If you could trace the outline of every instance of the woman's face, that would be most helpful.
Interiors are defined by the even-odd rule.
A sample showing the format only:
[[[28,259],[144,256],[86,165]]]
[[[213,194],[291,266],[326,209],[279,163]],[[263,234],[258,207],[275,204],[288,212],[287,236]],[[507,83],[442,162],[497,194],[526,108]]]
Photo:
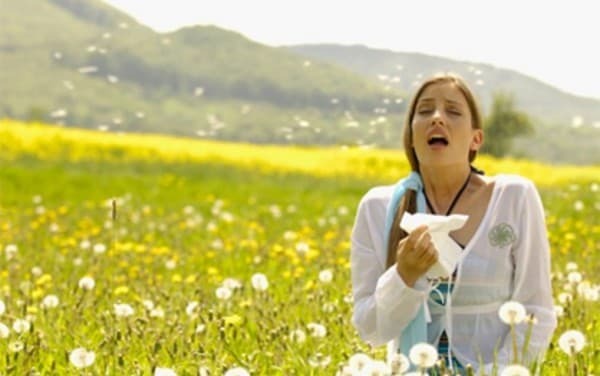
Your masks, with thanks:
[[[465,163],[469,163],[469,150],[478,150],[482,143],[483,137],[482,131],[478,129],[473,129],[471,112],[463,93],[452,83],[436,83],[428,86],[421,94],[417,102],[414,115],[411,123],[412,131],[412,144],[415,150],[420,166],[440,166]]]

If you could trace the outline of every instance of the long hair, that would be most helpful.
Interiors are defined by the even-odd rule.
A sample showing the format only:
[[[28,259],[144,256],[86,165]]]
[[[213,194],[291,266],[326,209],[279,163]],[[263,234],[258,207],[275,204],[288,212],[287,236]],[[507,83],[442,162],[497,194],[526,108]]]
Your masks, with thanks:
[[[410,105],[406,114],[403,133],[403,140],[404,150],[412,171],[420,172],[419,162],[412,143],[412,124],[416,109],[417,103],[425,89],[431,85],[436,84],[450,83],[460,90],[464,96],[468,105],[471,115],[471,120],[473,129],[482,129],[482,121],[480,109],[473,93],[467,84],[460,76],[449,73],[435,75],[423,82],[412,98]],[[409,234],[399,227],[400,220],[404,212],[416,213],[416,192],[412,190],[408,190],[402,199],[395,214],[389,236],[387,258],[387,266],[389,267],[396,262],[396,254],[398,243]],[[477,154],[477,150],[469,150],[469,163],[474,161]]]

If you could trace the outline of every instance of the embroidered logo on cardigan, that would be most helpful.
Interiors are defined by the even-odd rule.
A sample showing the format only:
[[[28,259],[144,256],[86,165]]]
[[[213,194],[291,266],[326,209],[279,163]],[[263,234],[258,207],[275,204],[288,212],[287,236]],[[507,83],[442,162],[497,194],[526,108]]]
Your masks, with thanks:
[[[513,229],[509,224],[505,223],[500,223],[492,228],[488,234],[488,237],[491,245],[497,247],[502,247],[510,245],[516,241],[516,237],[515,233]]]

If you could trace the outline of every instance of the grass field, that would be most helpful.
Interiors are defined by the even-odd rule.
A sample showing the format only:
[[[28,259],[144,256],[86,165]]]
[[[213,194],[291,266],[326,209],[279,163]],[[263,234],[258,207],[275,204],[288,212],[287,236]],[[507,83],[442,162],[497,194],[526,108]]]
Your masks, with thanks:
[[[0,324],[0,374],[123,374],[151,374],[156,367],[172,368],[180,375],[197,375],[202,368],[217,376],[234,367],[243,367],[254,375],[332,375],[358,351],[384,360],[384,348],[371,349],[359,339],[350,322],[352,306],[350,295],[349,236],[358,199],[373,185],[392,183],[408,171],[401,152],[352,149],[307,149],[218,143],[152,136],[117,135],[6,121],[0,121]],[[490,174],[500,172],[521,174],[536,181],[545,205],[552,250],[555,300],[564,311],[542,370],[542,375],[569,375],[570,359],[558,346],[558,337],[569,328],[581,331],[586,337],[586,346],[574,357],[579,375],[599,374],[600,342],[598,287],[600,271],[600,167],[556,167],[521,161],[482,159],[476,164]],[[96,354],[91,366],[79,369],[68,359],[71,352],[80,346]],[[572,273],[574,266],[575,262],[582,281]],[[116,218],[111,207],[115,198]],[[565,292],[573,297],[568,304]]]

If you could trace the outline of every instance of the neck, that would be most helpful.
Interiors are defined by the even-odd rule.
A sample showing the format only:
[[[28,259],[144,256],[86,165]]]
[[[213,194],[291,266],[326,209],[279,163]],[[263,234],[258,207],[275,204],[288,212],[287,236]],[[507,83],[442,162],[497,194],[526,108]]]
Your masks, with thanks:
[[[457,199],[459,192],[471,174],[471,170],[469,164],[464,164],[460,166],[431,167],[421,166],[420,171],[421,177],[424,185],[425,193],[432,205],[435,212],[439,214],[443,214],[447,212],[451,205],[453,200]]]

